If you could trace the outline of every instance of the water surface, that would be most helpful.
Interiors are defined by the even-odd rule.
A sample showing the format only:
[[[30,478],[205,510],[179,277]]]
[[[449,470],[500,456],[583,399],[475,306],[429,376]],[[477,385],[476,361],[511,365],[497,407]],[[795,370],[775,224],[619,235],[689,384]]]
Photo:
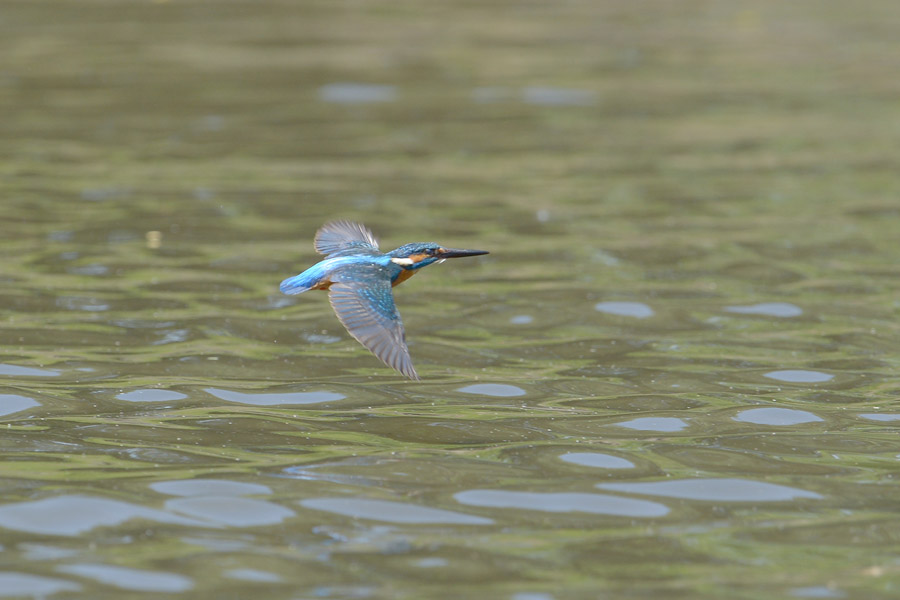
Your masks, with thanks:
[[[897,176],[898,10],[895,2],[689,3],[491,3],[63,2],[5,2],[0,35],[0,250],[0,360],[1,596],[35,598],[364,598],[557,600],[599,598],[894,598],[897,594],[900,317],[900,184]],[[277,283],[316,261],[311,242],[320,224],[338,217],[366,222],[388,249],[416,240],[489,250],[492,254],[431,267],[395,290],[420,382],[406,381],[358,345],[341,327],[322,292],[283,297]]]

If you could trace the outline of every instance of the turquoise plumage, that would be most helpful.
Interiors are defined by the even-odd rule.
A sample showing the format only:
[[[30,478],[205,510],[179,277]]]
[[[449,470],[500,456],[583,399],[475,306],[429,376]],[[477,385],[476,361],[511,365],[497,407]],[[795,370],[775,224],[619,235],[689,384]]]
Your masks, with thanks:
[[[363,225],[347,221],[336,221],[324,225],[316,234],[315,249],[326,258],[298,275],[285,279],[280,286],[281,292],[294,295],[313,289],[328,290],[331,304],[339,319],[351,335],[389,366],[411,379],[419,380],[408,350],[402,321],[394,302],[392,288],[410,277],[423,267],[448,258],[482,255],[487,251],[445,248],[435,243],[418,243],[408,244],[387,253],[382,253],[372,233]]]

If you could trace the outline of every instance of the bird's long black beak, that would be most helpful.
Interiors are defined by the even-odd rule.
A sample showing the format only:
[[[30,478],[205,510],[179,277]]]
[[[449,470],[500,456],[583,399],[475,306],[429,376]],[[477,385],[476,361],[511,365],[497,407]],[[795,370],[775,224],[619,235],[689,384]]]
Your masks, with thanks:
[[[441,259],[448,258],[465,257],[483,255],[490,253],[488,251],[463,249],[442,248],[439,255]]]

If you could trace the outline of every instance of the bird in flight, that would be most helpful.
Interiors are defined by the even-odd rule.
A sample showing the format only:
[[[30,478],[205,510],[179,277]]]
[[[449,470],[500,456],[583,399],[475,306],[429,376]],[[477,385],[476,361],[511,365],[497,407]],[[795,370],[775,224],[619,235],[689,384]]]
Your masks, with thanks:
[[[423,267],[450,258],[483,255],[488,251],[446,248],[436,243],[410,243],[386,253],[381,252],[371,231],[362,224],[342,220],[328,223],[319,229],[315,237],[315,250],[326,258],[298,275],[285,279],[279,286],[284,294],[294,295],[313,289],[328,290],[330,302],[339,319],[351,335],[387,365],[413,380],[419,379],[411,360],[400,315],[395,305],[392,288],[406,280]]]

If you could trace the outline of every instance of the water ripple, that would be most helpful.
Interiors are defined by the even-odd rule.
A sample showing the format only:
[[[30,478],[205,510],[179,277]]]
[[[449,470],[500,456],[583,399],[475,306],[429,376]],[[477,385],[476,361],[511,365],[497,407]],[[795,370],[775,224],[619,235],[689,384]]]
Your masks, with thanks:
[[[395,86],[347,82],[325,84],[319,88],[319,96],[322,101],[339,104],[364,104],[393,102],[396,98],[396,90]]]
[[[600,312],[621,316],[627,316],[642,319],[653,316],[655,313],[651,307],[645,304],[637,302],[611,301],[597,303],[594,308]]]
[[[437,509],[406,503],[358,498],[310,498],[299,502],[303,507],[316,510],[331,512],[357,519],[361,518],[394,523],[429,524],[484,525],[494,523],[491,519],[441,509]]]
[[[559,458],[563,461],[584,466],[611,469],[630,469],[635,467],[634,463],[622,458],[602,453],[584,452],[562,454]]]
[[[781,381],[796,383],[817,383],[831,380],[834,376],[830,374],[811,370],[776,370],[764,374],[765,377]]]
[[[653,502],[600,494],[581,493],[530,492],[486,489],[474,489],[455,493],[454,498],[460,503],[479,507],[512,508],[557,513],[581,512],[586,513],[636,517],[659,517],[668,514],[669,508],[662,504]]]
[[[77,536],[96,527],[116,525],[138,518],[157,522],[207,527],[207,523],[175,515],[171,513],[121,501],[87,496],[71,495],[43,499],[35,501],[7,504],[0,506],[0,526],[15,530],[48,535]]]
[[[523,89],[522,93],[523,101],[528,104],[552,106],[591,106],[597,103],[596,94],[590,90],[550,87],[546,87],[530,86]]]
[[[248,568],[236,568],[224,572],[223,575],[228,578],[245,581],[265,583],[276,583],[284,581],[279,575],[266,571]]]
[[[485,383],[487,384],[476,384],[456,389],[457,391],[470,394],[498,397],[512,397],[525,395],[528,393],[523,389],[513,385]]]
[[[732,418],[736,421],[765,425],[783,426],[825,421],[820,417],[807,411],[791,409],[766,407],[744,410]]]
[[[0,375],[38,377],[52,377],[59,376],[60,372],[55,370],[41,369],[30,367],[24,367],[16,365],[0,363]]]
[[[822,496],[816,493],[781,485],[737,478],[706,479],[705,478],[650,482],[597,484],[600,489],[673,498],[726,502],[769,502],[784,501],[804,498],[821,500]]]
[[[763,315],[784,318],[794,317],[803,314],[803,310],[794,304],[781,302],[770,302],[766,303],[761,303],[753,305],[739,306],[731,306],[725,307],[724,311],[741,314]]]
[[[185,394],[168,390],[151,388],[119,393],[115,397],[120,400],[131,402],[163,402],[179,400],[187,398]]]
[[[224,480],[206,479],[196,479],[192,480],[181,480],[156,482],[151,484],[150,488],[159,493],[177,496],[214,496],[268,495],[272,493],[272,489],[265,485]]]
[[[615,423],[616,426],[637,430],[646,431],[673,432],[679,431],[688,427],[688,423],[681,419],[672,417],[641,417],[626,422]]]
[[[0,394],[0,416],[4,416],[38,406],[41,404],[33,399],[25,396],[10,394]]]
[[[111,565],[88,563],[80,563],[58,566],[57,571],[87,578],[122,589],[149,592],[164,592],[173,593],[186,591],[193,588],[193,580],[185,576],[166,572],[144,570]]]
[[[863,413],[858,416],[866,419],[876,421],[888,422],[893,421],[900,421],[900,413]]]
[[[204,391],[225,401],[262,406],[296,405],[314,404],[337,401],[347,397],[343,394],[325,391],[270,393],[247,393],[215,388],[205,388]]]
[[[227,526],[244,527],[271,525],[277,524],[295,515],[294,511],[271,502],[234,496],[191,496],[166,501],[165,506],[168,510]]]
[[[44,598],[48,596],[63,592],[81,590],[81,585],[65,580],[23,573],[5,571],[0,573],[0,596]]]

